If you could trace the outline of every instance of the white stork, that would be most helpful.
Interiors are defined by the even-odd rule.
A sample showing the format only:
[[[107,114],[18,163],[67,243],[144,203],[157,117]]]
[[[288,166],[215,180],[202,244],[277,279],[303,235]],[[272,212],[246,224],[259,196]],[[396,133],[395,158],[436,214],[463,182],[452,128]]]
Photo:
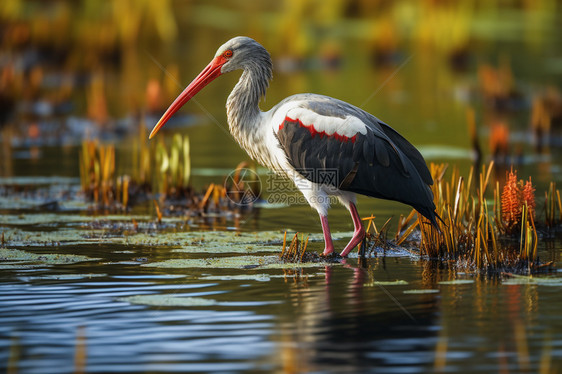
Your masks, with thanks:
[[[330,255],[334,249],[328,222],[329,196],[336,196],[349,211],[354,222],[354,235],[340,254],[343,258],[364,239],[365,232],[356,207],[356,193],[374,197],[398,201],[410,205],[437,226],[435,208],[430,187],[433,181],[423,158],[416,148],[389,126],[360,108],[330,97],[314,94],[299,94],[288,97],[265,113],[260,110],[259,101],[264,96],[272,76],[272,62],[269,54],[263,46],[249,37],[235,37],[221,46],[210,63],[185,89],[170,106],[152,130],[149,138],[153,137],[172,115],[204,87],[220,75],[239,69],[244,71],[227,100],[226,107],[230,131],[239,144],[253,159],[278,173],[292,179],[310,204],[319,213],[325,241],[324,255]]]

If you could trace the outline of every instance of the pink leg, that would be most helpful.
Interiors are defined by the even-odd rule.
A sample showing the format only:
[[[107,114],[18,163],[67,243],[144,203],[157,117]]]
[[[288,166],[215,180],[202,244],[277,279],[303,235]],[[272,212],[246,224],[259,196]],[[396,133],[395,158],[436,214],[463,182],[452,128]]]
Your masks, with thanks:
[[[354,203],[350,203],[349,209],[353,220],[354,226],[354,233],[350,241],[344,249],[340,254],[343,257],[347,256],[351,250],[355,248],[364,238],[366,234],[364,229],[360,218],[358,212]]]
[[[327,216],[320,215],[321,224],[322,226],[325,243],[325,248],[323,252],[324,257],[325,256],[330,255],[334,250],[334,248],[332,240]]]

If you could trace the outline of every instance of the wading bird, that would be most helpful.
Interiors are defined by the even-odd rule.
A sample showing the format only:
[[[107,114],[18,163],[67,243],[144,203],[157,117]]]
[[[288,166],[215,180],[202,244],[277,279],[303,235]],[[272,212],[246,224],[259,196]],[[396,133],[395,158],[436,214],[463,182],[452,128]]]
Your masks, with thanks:
[[[334,249],[327,217],[330,204],[330,196],[335,196],[350,212],[354,226],[354,235],[340,254],[343,258],[364,239],[365,232],[356,207],[356,193],[373,197],[398,201],[410,205],[437,226],[435,208],[430,187],[433,181],[425,162],[418,150],[392,128],[364,110],[342,101],[330,97],[307,93],[290,96],[266,112],[262,112],[257,104],[264,95],[272,77],[272,62],[269,54],[263,46],[249,37],[235,37],[221,46],[210,63],[185,89],[168,108],[151,132],[149,138],[153,137],[172,115],[204,87],[220,75],[240,69],[244,72],[228,98],[226,105],[229,128],[233,136],[251,158],[278,173],[292,179],[309,203],[319,214],[325,241],[324,255],[330,255]]]

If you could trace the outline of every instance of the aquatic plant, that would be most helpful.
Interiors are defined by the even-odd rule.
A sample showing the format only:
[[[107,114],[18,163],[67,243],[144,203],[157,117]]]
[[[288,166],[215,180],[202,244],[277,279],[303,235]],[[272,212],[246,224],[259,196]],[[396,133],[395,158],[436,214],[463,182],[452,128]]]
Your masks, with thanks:
[[[439,229],[435,229],[425,218],[418,216],[417,220],[410,224],[414,211],[405,219],[401,219],[395,241],[400,246],[418,228],[420,235],[418,246],[422,255],[443,260],[451,260],[481,269],[498,269],[513,268],[531,271],[539,266],[537,262],[537,251],[538,235],[535,221],[536,215],[535,189],[530,178],[525,182],[518,180],[516,171],[509,172],[503,187],[497,182],[493,191],[494,210],[490,210],[486,193],[489,189],[491,173],[494,166],[493,162],[483,167],[476,180],[473,167],[467,178],[460,176],[458,170],[454,167],[450,180],[445,179],[446,164],[431,164],[430,169],[435,182],[432,188],[437,212],[442,219],[439,225]],[[552,184],[545,203],[546,221],[550,220],[552,226],[555,222],[555,211],[559,204],[559,193]],[[519,250],[515,252],[513,247],[503,242],[510,238],[519,238]]]
[[[251,209],[253,200],[247,201],[251,197],[259,196],[260,191],[254,190],[260,185],[254,163],[241,162],[224,183],[212,183],[201,192],[194,191],[191,186],[191,164],[189,139],[187,135],[174,134],[167,144],[163,139],[159,143],[146,144],[146,129],[141,121],[139,125],[141,135],[125,153],[120,153],[120,161],[117,165],[114,145],[104,145],[97,141],[83,141],[80,157],[80,173],[82,190],[87,200],[93,202],[95,209],[116,210],[127,210],[133,203],[154,201],[156,221],[160,223],[164,215],[177,214],[198,215],[209,212],[216,213],[227,216],[234,212]],[[126,174],[117,175],[116,170],[126,171]],[[248,170],[253,171],[243,175]]]
[[[521,226],[524,216],[529,219],[535,219],[535,191],[530,176],[528,181],[524,183],[523,180],[517,181],[517,172],[512,170],[508,173],[501,196],[501,220],[500,230],[504,233],[512,233]]]
[[[211,183],[207,189],[203,197],[198,203],[198,208],[202,211],[210,211],[208,210],[220,211],[224,206],[228,205],[225,198],[227,195],[226,189],[224,186],[212,183]]]
[[[548,189],[545,193],[545,200],[544,204],[545,214],[545,223],[547,227],[553,227],[561,222],[562,222],[562,202],[560,192],[556,187],[555,182],[551,182]],[[558,217],[556,212],[558,209]]]
[[[287,233],[285,230],[282,248],[282,252],[279,257],[283,260],[287,262],[294,262],[298,263],[302,262],[305,257],[306,250],[308,245],[309,237],[304,238],[304,234],[301,234],[301,241],[298,237],[298,233],[295,233],[288,248],[286,247],[287,241]]]
[[[261,183],[259,183],[258,176],[255,163],[244,161],[239,163],[235,169],[224,182],[225,189],[224,193],[228,196],[229,200],[239,207],[242,208],[251,206],[260,195],[261,193]]]
[[[512,171],[510,171],[506,179],[501,196],[501,215],[503,226],[506,231],[512,231],[512,229],[520,223],[521,219],[522,205],[521,206],[522,196],[521,188],[517,182],[517,175]]]
[[[146,141],[148,135],[147,132],[147,128],[145,120],[145,115],[141,114],[137,127],[138,131],[138,135],[136,140],[132,142],[132,167],[130,171],[132,179],[141,185],[147,186],[151,185],[154,167],[155,143]]]
[[[412,210],[408,216],[406,217],[401,216],[399,221],[396,235],[394,239],[396,245],[400,245],[406,240],[416,227],[418,223],[408,226],[409,224],[416,214],[416,210]]]
[[[157,201],[155,200],[153,200],[154,205],[156,213],[157,219],[157,221],[159,224],[162,223],[162,213],[159,205]]]
[[[97,141],[83,141],[82,146],[79,163],[80,171],[80,177],[82,189],[91,200],[108,208],[115,198],[115,149],[113,145],[102,145]]]
[[[162,194],[179,196],[188,189],[191,173],[190,145],[188,136],[177,133],[173,135],[171,144],[167,147],[162,140],[157,145],[154,157],[156,161],[156,171],[153,176],[153,181],[156,191]]]
[[[367,222],[366,234],[365,238],[358,246],[359,255],[363,256],[366,254],[368,249],[380,248],[387,249],[388,247],[388,242],[387,237],[388,231],[392,217],[388,218],[379,230],[376,225],[374,219],[377,218],[373,215],[369,216],[371,217],[362,218],[362,220]],[[403,216],[400,217],[400,222],[402,222]]]
[[[114,145],[104,145],[97,141],[83,141],[80,156],[80,172],[81,186],[88,199],[103,207],[115,207],[115,203],[119,203],[124,209],[128,207],[132,192],[147,192],[156,191],[166,196],[172,195],[177,197],[188,192],[191,173],[191,163],[189,153],[189,137],[175,134],[169,147],[166,147],[162,141],[155,147],[148,146],[141,141],[133,148],[132,157],[133,161],[132,176],[128,175],[116,176],[116,157]],[[119,169],[126,169],[122,164]]]

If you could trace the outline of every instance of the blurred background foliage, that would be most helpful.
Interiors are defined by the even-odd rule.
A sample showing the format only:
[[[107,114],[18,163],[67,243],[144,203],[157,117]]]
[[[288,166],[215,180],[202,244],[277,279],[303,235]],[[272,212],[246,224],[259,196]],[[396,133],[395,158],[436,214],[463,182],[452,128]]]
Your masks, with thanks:
[[[139,117],[146,115],[146,126],[150,128],[164,109],[209,60],[218,46],[235,35],[248,35],[259,41],[271,52],[275,67],[274,79],[262,109],[267,109],[286,96],[300,92],[314,92],[333,96],[355,104],[388,122],[420,148],[427,160],[444,161],[456,160],[468,167],[473,160],[466,110],[475,107],[473,143],[480,142],[485,157],[504,147],[507,159],[523,153],[528,146],[532,117],[533,101],[543,101],[546,91],[556,104],[562,80],[562,52],[559,29],[562,5],[558,0],[320,0],[245,1],[161,0],[72,1],[54,0],[3,0],[0,4],[0,127],[5,127],[1,141],[14,147],[37,145],[72,146],[86,138],[115,141],[118,150],[131,146],[122,140],[138,135]],[[193,167],[234,167],[245,155],[226,133],[224,102],[238,75],[232,74],[208,87],[198,98],[203,109],[187,104],[178,125],[210,124],[188,128],[190,138],[199,140],[191,147]],[[79,146],[62,156],[76,161]],[[3,175],[15,173],[13,166],[0,166]],[[44,149],[31,155],[38,160],[49,151]],[[60,164],[42,165],[41,171],[56,169]],[[56,161],[59,149],[50,153],[48,158]],[[548,168],[542,180],[552,180]]]
[[[138,95],[130,98],[129,105],[140,106],[147,98],[140,94],[145,92],[144,85],[142,68],[134,55],[139,51],[147,51],[165,61],[175,61],[169,66],[171,74],[178,73],[177,63],[188,64],[190,59],[181,59],[183,54],[209,56],[201,51],[216,48],[217,44],[236,34],[246,34],[266,45],[283,70],[295,67],[296,62],[315,57],[329,64],[342,59],[353,66],[357,55],[368,57],[380,65],[398,61],[407,53],[439,55],[461,66],[470,54],[491,48],[498,42],[520,41],[525,48],[543,51],[551,44],[559,41],[557,15],[560,11],[560,2],[555,0],[480,0],[449,1],[445,0],[351,0],[218,1],[174,0],[63,1],[51,0],[4,0],[0,6],[0,20],[3,81],[13,68],[15,75],[30,75],[25,79],[15,80],[13,90],[20,94],[40,84],[46,73],[53,70],[64,72],[89,72],[94,82],[107,69],[120,68],[128,84],[120,89]],[[31,45],[35,55],[13,64],[6,63],[24,50],[29,51]],[[165,91],[174,96],[177,88],[172,84]],[[69,78],[67,85],[76,84]],[[517,57],[510,59],[517,65]]]

